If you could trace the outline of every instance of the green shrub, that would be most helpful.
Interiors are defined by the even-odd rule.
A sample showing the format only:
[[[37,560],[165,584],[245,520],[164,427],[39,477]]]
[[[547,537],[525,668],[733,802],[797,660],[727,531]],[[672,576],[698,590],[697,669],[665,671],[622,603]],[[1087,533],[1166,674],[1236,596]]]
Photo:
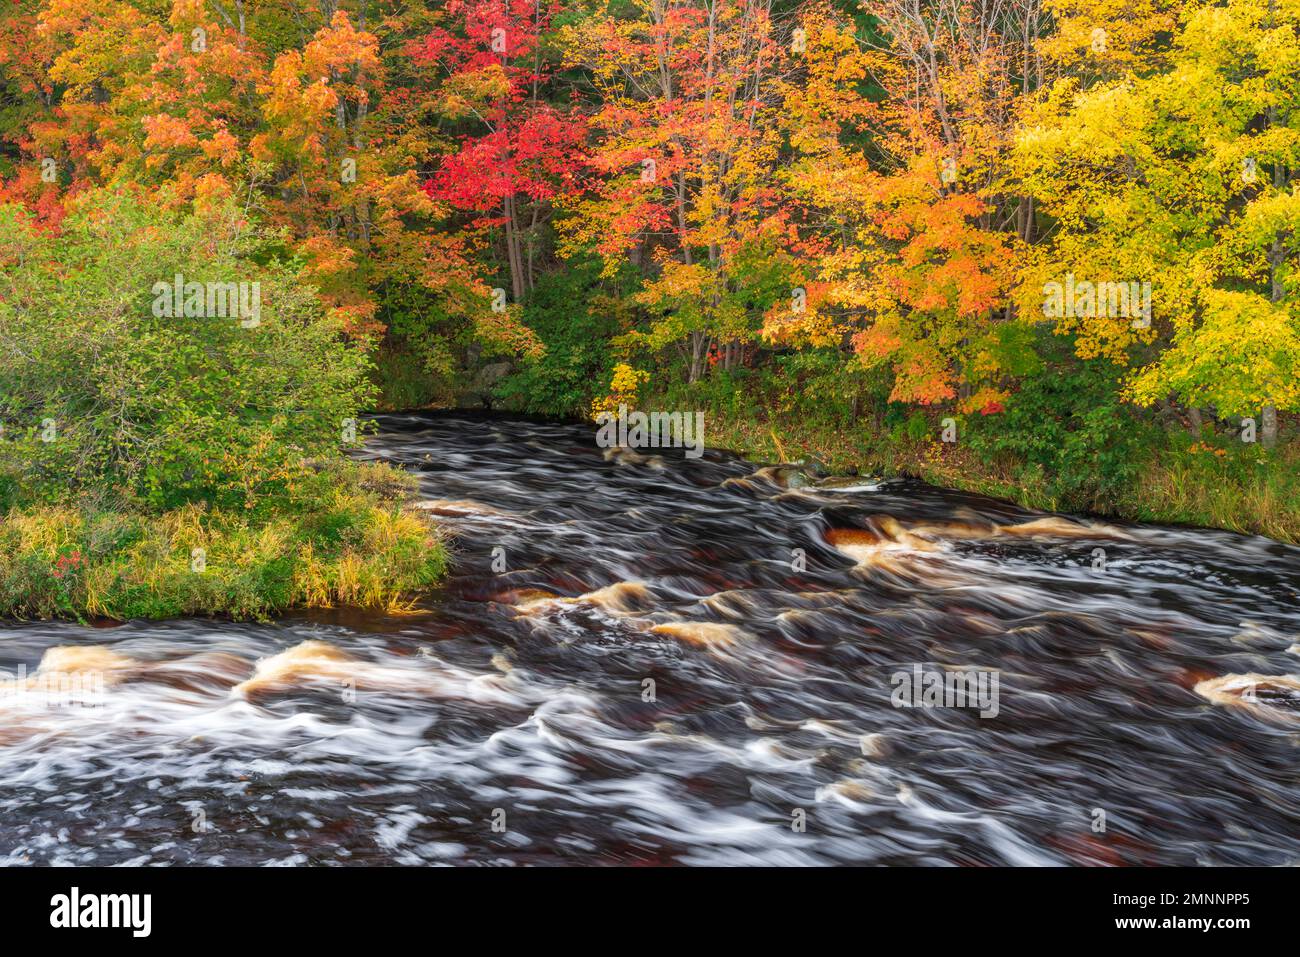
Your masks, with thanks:
[[[599,263],[590,259],[573,261],[562,271],[546,274],[532,290],[523,308],[523,321],[542,341],[546,351],[536,360],[525,361],[519,370],[503,379],[494,390],[508,408],[527,413],[571,417],[586,416],[594,399],[606,392],[615,359],[610,339],[620,330],[618,311],[612,300],[599,293]]]
[[[299,279],[298,264],[277,259],[276,236],[261,233],[234,205],[203,215],[171,214],[163,202],[146,206],[123,194],[104,191],[82,197],[58,235],[36,231],[18,206],[0,207],[0,258],[7,286],[0,304],[0,416],[7,440],[0,444],[0,502],[9,505],[21,500],[52,503],[85,488],[118,489],[159,509],[200,501],[227,508],[250,508],[282,496],[303,473],[306,457],[338,454],[347,424],[373,397],[365,354],[323,316],[314,290]],[[168,316],[168,288],[178,274],[186,283],[239,285],[261,308],[247,316],[228,303],[216,318],[204,298],[202,315]]]
[[[1040,480],[1061,509],[1096,509],[1113,503],[1136,479],[1160,438],[1158,430],[1140,420],[1134,407],[1121,399],[1119,388],[1121,370],[1105,360],[1082,361],[1065,354],[1058,343],[1046,343],[1058,353],[1041,372],[1022,381],[1001,412],[966,416],[967,434],[971,448],[987,463],[1009,459],[1026,471],[1023,484],[1030,487]]]
[[[422,357],[403,342],[388,344],[375,354],[372,378],[379,392],[378,407],[389,410],[404,410],[424,408],[438,405],[448,400],[452,394],[444,389],[439,380],[430,374]]]

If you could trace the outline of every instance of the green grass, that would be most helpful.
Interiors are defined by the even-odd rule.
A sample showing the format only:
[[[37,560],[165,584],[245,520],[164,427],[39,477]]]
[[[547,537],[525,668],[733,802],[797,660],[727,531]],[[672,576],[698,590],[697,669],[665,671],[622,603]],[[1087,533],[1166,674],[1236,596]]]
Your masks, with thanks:
[[[428,517],[409,507],[410,479],[386,465],[345,463],[328,466],[320,482],[331,487],[286,509],[250,514],[192,504],[160,513],[104,507],[98,504],[38,505],[11,509],[0,521],[0,617],[30,619],[103,617],[118,620],[218,614],[240,619],[263,619],[292,608],[344,605],[392,610],[404,607],[441,578],[447,565],[447,549]]]
[[[1254,446],[1242,447],[1240,443],[1221,440],[1213,443],[1201,442],[1189,449],[1170,450],[1153,463],[1116,509],[1125,516],[1145,521],[1170,522],[1260,534],[1283,541],[1300,543],[1300,443],[1292,441],[1269,452]]]
[[[756,460],[794,462],[811,456],[832,472],[882,476],[912,475],[936,485],[994,496],[1031,508],[1056,511],[1087,511],[1100,516],[1165,524],[1216,528],[1261,535],[1300,545],[1300,441],[1285,442],[1272,451],[1237,441],[1233,435],[1210,436],[1196,444],[1181,431],[1154,431],[1143,448],[1134,479],[1115,492],[1088,499],[1084,506],[1063,496],[1058,483],[1039,466],[1027,466],[1012,455],[986,460],[965,443],[945,444],[936,440],[939,429],[927,427],[926,438],[909,437],[902,428],[889,429],[868,414],[855,419],[828,404],[819,409],[808,403],[783,404],[758,391],[721,403],[678,387],[666,395],[642,397],[640,408],[704,409],[708,445],[732,449]]]

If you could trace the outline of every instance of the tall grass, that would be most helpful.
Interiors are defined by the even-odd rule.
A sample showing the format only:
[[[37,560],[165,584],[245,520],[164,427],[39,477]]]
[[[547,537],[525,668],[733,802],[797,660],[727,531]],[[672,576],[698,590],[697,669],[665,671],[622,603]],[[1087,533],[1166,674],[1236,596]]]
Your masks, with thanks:
[[[237,618],[264,618],[294,607],[326,607],[337,604],[390,609],[404,607],[444,574],[447,552],[435,526],[403,501],[404,477],[383,465],[350,465],[331,470],[332,493],[262,517],[192,504],[158,514],[93,506],[35,506],[11,511],[0,520],[0,616],[13,618],[104,617],[118,620],[222,613]]]
[[[1289,542],[1300,542],[1300,445],[1289,443],[1270,452],[1252,448],[1235,448],[1239,443],[1212,444],[1201,442],[1189,450],[1172,451],[1151,463],[1142,479],[1119,505],[1119,510],[1138,520],[1167,521],[1259,534]]]
[[[771,395],[752,390],[746,405],[713,402],[707,392],[680,389],[642,400],[644,408],[693,408],[706,412],[706,441],[710,446],[729,448],[763,461],[794,461],[811,456],[834,472],[857,471],[878,476],[913,475],[931,483],[1006,499],[1033,509],[1070,510],[1053,491],[1053,484],[1041,468],[1028,467],[1008,456],[986,461],[965,446],[909,437],[901,428],[887,429],[869,415],[853,420],[831,403],[822,413],[808,408],[816,403],[794,402],[785,410]],[[1086,507],[1095,514],[1131,520],[1214,528],[1265,535],[1285,542],[1300,543],[1300,442],[1285,443],[1272,450],[1242,443],[1231,434],[1194,442],[1182,434],[1154,432],[1153,443],[1142,450],[1140,474],[1120,492],[1091,500]]]

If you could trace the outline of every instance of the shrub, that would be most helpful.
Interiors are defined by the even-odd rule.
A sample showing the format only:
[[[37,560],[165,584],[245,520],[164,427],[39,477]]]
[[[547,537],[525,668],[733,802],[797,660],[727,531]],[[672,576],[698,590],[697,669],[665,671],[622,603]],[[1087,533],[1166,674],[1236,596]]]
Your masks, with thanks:
[[[537,283],[524,307],[523,320],[543,344],[545,350],[538,358],[527,360],[519,370],[502,381],[495,391],[508,407],[525,413],[574,417],[587,415],[594,399],[604,394],[614,365],[614,351],[609,340],[618,330],[617,310],[612,301],[598,294],[599,264],[592,260],[578,260],[563,271],[546,275]]]
[[[59,235],[38,232],[16,206],[0,207],[0,259],[7,279],[0,305],[0,415],[7,440],[0,447],[0,502],[15,503],[20,485],[30,500],[51,502],[88,487],[117,488],[160,509],[201,501],[225,508],[251,508],[282,495],[303,475],[305,457],[338,453],[348,420],[373,397],[364,353],[323,316],[314,291],[299,279],[296,264],[276,259],[275,237],[263,234],[232,205],[202,215],[167,212],[161,203],[146,207],[126,195],[104,191],[84,196]],[[165,292],[177,275],[197,284],[241,284],[250,301],[259,292],[257,313],[211,316],[211,301],[200,295],[203,315],[166,316]]]
[[[1027,471],[1025,485],[1035,485],[1039,477],[1060,509],[1098,509],[1113,503],[1137,477],[1157,440],[1156,429],[1141,422],[1134,407],[1119,398],[1119,369],[1103,359],[1083,361],[1060,355],[1041,372],[1024,380],[1000,413],[965,417],[971,448],[988,463],[1010,457]]]

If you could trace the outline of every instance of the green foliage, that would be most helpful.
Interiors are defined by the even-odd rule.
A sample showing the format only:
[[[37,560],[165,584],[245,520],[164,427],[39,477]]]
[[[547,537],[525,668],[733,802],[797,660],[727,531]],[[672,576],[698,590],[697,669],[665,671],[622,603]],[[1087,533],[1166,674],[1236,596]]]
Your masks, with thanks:
[[[926,438],[930,430],[930,423],[923,413],[916,411],[909,416],[902,429],[902,433],[912,442],[920,442]]]
[[[615,359],[611,338],[619,331],[618,308],[599,292],[599,263],[592,259],[575,260],[565,271],[547,274],[538,281],[523,309],[523,321],[544,344],[545,352],[536,360],[526,360],[521,369],[503,380],[495,390],[509,408],[528,413],[562,416],[585,416],[594,398],[605,390]]]
[[[1062,353],[1060,342],[1047,341],[1044,348],[1057,354],[1040,374],[1025,379],[1007,402],[1005,411],[967,417],[967,436],[973,450],[987,462],[1009,459],[1028,472],[1027,481],[1045,480],[1047,491],[1061,508],[1093,509],[1113,500],[1137,477],[1152,442],[1158,441],[1158,432],[1140,421],[1131,405],[1124,403],[1120,395],[1121,370],[1104,360],[1080,361]]]
[[[102,509],[91,504],[38,507],[12,511],[0,520],[0,616],[26,618],[102,616],[121,620],[221,613],[236,618],[263,618],[296,606],[319,607],[337,604],[389,608],[403,605],[441,578],[448,560],[445,548],[426,519],[400,507],[406,477],[385,465],[342,463],[322,469],[317,494],[296,508],[260,520],[239,510],[223,510],[192,504],[158,514]],[[195,566],[195,549],[202,549],[203,563]]]
[[[136,202],[127,195],[103,191],[84,198],[59,235],[35,232],[18,207],[0,207],[0,253],[7,284],[0,306],[0,414],[7,438],[0,449],[0,498],[14,499],[14,483],[21,481],[34,500],[51,501],[85,488],[113,488],[162,509],[196,501],[245,510],[291,494],[309,456],[337,455],[347,420],[373,400],[366,357],[323,318],[313,289],[298,278],[294,265],[271,257],[270,242],[233,205],[209,214],[182,216]],[[186,282],[241,284],[252,302],[255,282],[261,309],[248,317],[227,306],[224,316],[155,315],[178,273]]]
[[[277,236],[262,234],[231,205],[184,217],[138,203],[123,194],[100,192],[85,197],[59,234],[35,231],[16,207],[0,207],[0,254],[7,280],[0,301],[0,416],[6,426],[0,466],[0,617],[132,617],[225,613],[237,617],[263,617],[296,605],[398,605],[441,577],[447,554],[427,521],[402,507],[408,480],[384,466],[350,464],[341,454],[357,429],[356,414],[374,399],[364,352],[323,316],[316,293],[277,252]],[[206,284],[189,315],[174,313],[171,288],[178,273],[185,283],[244,284],[246,311],[206,300]],[[205,556],[200,569],[193,566],[196,548]]]
[[[988,350],[999,368],[1011,376],[1026,377],[1038,375],[1044,366],[1036,347],[1036,333],[1033,326],[1022,323],[1004,323],[995,327],[986,344]]]
[[[755,389],[762,389],[769,392],[775,378],[770,371],[755,371],[743,368],[729,369],[715,368],[711,374],[693,383],[687,383],[678,378],[668,387],[662,405],[670,409],[706,409],[710,416],[730,419],[741,418],[746,414],[748,404],[752,401]]]
[[[775,356],[777,376],[786,383],[781,404],[818,420],[837,424],[845,428],[860,428],[862,416],[879,409],[889,391],[890,385],[887,375],[846,358],[839,349],[821,348]]]
[[[423,287],[390,283],[382,287],[380,317],[387,327],[387,334],[375,357],[374,380],[379,388],[381,406],[392,409],[408,409],[448,403],[455,394],[458,386],[457,352],[470,342],[469,330],[462,316],[456,315],[450,300]]]
[[[429,374],[428,367],[413,347],[404,342],[398,342],[377,352],[374,358],[373,380],[379,391],[378,407],[390,410],[405,410],[431,407],[445,401],[449,396],[439,379]]]

